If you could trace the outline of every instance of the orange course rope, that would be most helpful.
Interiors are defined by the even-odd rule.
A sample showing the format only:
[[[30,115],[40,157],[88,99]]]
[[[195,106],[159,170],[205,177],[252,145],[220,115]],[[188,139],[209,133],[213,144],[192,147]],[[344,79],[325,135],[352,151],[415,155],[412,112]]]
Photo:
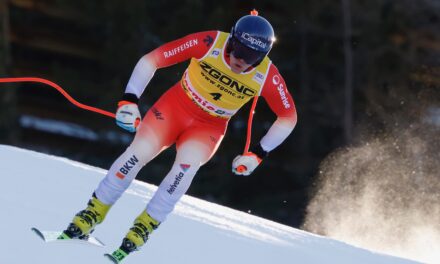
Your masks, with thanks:
[[[113,118],[115,118],[115,114],[95,107],[90,106],[80,103],[73,98],[61,87],[55,83],[51,81],[42,78],[34,77],[18,77],[16,78],[0,78],[0,83],[6,83],[27,82],[31,82],[42,83],[52,87],[59,91],[66,99],[76,106],[83,109],[94,112]]]

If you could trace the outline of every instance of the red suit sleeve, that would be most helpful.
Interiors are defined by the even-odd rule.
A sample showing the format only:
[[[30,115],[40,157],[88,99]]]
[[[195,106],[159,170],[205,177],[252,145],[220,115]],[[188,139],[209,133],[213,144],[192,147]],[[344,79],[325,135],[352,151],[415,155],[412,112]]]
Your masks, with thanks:
[[[191,34],[176,40],[166,43],[157,48],[148,54],[149,59],[155,64],[156,68],[161,68],[173,65],[184,61],[194,57],[198,59],[203,57],[207,53],[211,47],[219,31],[205,31]]]
[[[286,83],[276,67],[272,64],[271,64],[268,75],[265,82],[261,95],[266,101],[273,112],[279,117],[289,117],[295,119],[296,123],[296,108],[292,97],[287,89]]]

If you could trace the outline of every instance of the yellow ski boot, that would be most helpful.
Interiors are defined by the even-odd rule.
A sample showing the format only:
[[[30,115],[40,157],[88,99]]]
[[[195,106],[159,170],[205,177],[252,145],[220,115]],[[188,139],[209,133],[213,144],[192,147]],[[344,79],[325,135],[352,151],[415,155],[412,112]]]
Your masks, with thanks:
[[[129,254],[134,251],[139,250],[140,247],[143,246],[148,239],[150,234],[161,224],[158,221],[154,219],[144,210],[135,220],[133,225],[123,240],[122,245],[115,251],[111,254],[105,254],[106,258],[107,257],[115,263],[119,263]]]
[[[123,246],[125,246],[130,252],[138,249],[145,244],[148,239],[150,234],[158,227],[160,223],[154,219],[144,210],[135,220],[133,225],[130,229],[126,236],[125,236]]]
[[[87,208],[83,210],[76,214],[71,223],[65,231],[60,235],[59,239],[65,239],[78,238],[82,239],[92,233],[95,227],[99,224],[103,222],[107,213],[111,207],[111,205],[107,205],[103,203],[93,194],[92,198],[89,200]]]

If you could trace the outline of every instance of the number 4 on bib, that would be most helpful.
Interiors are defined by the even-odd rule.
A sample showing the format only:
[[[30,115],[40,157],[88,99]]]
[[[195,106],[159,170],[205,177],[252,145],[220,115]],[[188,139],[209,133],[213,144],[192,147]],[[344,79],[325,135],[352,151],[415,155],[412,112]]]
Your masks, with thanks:
[[[222,95],[221,93],[210,93],[210,95],[212,95],[214,100],[216,100],[214,101],[220,100],[220,99]]]

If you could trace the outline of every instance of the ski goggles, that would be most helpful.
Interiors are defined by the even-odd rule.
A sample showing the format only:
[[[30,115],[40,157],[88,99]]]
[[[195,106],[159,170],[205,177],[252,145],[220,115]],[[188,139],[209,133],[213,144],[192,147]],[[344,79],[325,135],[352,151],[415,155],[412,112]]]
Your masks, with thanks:
[[[261,61],[266,55],[266,53],[258,51],[257,51],[246,46],[239,41],[237,40],[233,37],[231,40],[231,53],[235,58],[239,59],[243,59],[247,64],[252,65],[256,64],[256,63]]]

